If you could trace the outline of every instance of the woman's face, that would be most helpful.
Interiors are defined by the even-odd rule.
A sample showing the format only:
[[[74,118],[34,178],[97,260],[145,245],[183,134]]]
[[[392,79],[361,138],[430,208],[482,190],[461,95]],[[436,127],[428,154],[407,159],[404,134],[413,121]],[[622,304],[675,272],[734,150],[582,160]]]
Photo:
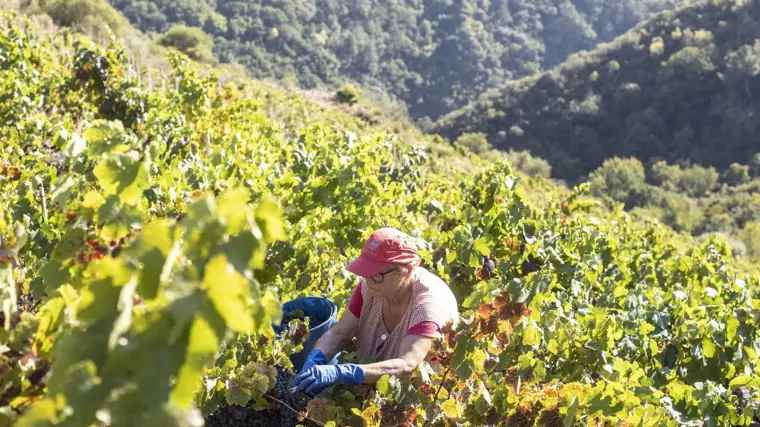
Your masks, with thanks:
[[[392,264],[382,270],[378,275],[364,278],[369,294],[374,297],[378,297],[393,298],[398,296],[403,287],[405,278],[409,272],[409,267]]]

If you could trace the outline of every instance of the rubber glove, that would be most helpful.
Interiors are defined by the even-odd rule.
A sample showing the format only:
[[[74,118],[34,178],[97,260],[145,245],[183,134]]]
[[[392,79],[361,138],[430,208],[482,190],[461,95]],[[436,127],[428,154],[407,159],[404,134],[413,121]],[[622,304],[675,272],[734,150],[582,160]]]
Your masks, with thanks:
[[[296,376],[291,383],[291,391],[295,392],[300,390],[312,396],[317,394],[326,388],[337,383],[342,383],[352,385],[357,385],[363,383],[365,379],[365,373],[361,366],[354,364],[342,364],[338,365],[321,365],[312,367]]]
[[[299,372],[304,372],[308,370],[312,367],[318,365],[323,365],[327,363],[327,359],[323,352],[317,349],[313,349],[307,356],[307,358],[303,366]]]

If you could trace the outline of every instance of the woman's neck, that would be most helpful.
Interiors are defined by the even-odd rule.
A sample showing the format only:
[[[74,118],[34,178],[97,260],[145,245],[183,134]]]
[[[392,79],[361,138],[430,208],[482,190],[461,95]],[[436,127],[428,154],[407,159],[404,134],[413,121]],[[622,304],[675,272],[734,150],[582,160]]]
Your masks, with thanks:
[[[403,284],[396,293],[392,296],[387,296],[386,298],[391,305],[404,304],[408,300],[413,290],[413,278],[411,277],[406,279]]]

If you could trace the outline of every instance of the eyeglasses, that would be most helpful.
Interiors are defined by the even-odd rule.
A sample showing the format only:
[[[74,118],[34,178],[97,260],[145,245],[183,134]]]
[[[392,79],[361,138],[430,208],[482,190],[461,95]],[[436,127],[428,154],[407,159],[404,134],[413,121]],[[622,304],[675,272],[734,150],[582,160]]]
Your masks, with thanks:
[[[384,280],[385,275],[389,274],[395,271],[397,269],[393,268],[385,272],[381,272],[376,275],[370,277],[376,283],[382,283]]]

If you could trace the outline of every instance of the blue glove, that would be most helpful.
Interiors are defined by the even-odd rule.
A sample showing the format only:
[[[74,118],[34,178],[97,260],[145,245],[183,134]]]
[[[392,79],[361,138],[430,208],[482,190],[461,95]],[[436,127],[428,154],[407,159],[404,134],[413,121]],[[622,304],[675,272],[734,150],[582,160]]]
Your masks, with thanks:
[[[338,383],[342,383],[352,385],[357,385],[363,383],[365,379],[365,373],[361,366],[354,364],[341,364],[339,365],[325,365],[315,366],[301,373],[295,377],[291,383],[291,391],[295,392],[300,390],[312,396],[317,394],[330,386]]]
[[[323,352],[317,349],[313,349],[307,356],[307,358],[303,366],[299,372],[304,372],[308,370],[312,367],[318,365],[323,365],[327,363],[327,359]]]

